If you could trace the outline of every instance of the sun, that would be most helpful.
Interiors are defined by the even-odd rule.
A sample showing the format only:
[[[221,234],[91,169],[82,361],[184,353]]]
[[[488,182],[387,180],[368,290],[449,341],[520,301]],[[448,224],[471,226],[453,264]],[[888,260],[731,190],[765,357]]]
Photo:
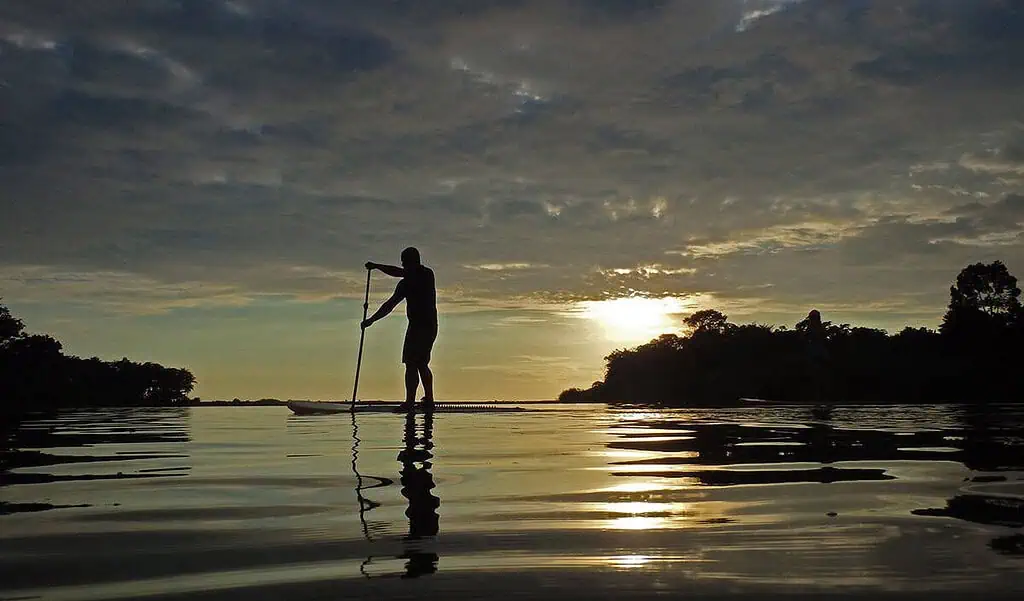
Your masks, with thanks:
[[[581,301],[578,305],[578,311],[581,316],[597,323],[610,341],[620,343],[639,343],[646,342],[662,334],[679,332],[682,325],[681,315],[692,310],[691,303],[676,297],[651,298],[645,297],[625,297],[613,299],[596,301]]]

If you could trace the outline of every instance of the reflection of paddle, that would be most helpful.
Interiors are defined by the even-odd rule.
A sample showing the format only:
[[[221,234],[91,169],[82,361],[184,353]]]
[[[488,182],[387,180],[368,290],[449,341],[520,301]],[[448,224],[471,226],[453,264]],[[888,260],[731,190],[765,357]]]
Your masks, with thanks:
[[[362,355],[365,336],[365,328],[361,325],[367,319],[368,305],[368,300],[371,275],[372,269],[367,269],[362,321],[360,323],[360,329],[361,329],[354,384],[352,399],[350,405],[350,410],[354,412],[355,408],[361,363],[361,359]]]
[[[359,507],[359,518],[362,528],[364,537],[368,542],[372,542],[369,533],[368,525],[365,516],[367,509],[367,499],[362,495],[363,485],[363,481],[362,476],[357,467],[358,451],[360,440],[358,436],[358,428],[354,410],[351,414],[353,431],[352,437],[353,441],[351,466],[356,478],[356,486],[355,490]],[[368,509],[372,509],[380,505],[374,502]]]

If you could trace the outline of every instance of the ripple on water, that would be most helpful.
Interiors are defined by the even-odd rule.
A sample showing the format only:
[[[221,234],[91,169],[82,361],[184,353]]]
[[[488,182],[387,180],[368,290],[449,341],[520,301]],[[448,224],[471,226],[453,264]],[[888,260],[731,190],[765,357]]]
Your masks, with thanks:
[[[171,594],[206,599],[281,593],[322,599],[326,587],[339,582],[355,597],[379,598],[358,583],[418,580],[480,596],[507,577],[511,587],[532,583],[530,574],[556,574],[562,593],[582,598],[613,590],[776,593],[850,590],[1006,594],[1024,592],[1018,573],[1022,565],[1024,412],[1017,407],[966,408],[942,407],[837,407],[826,413],[800,407],[680,410],[571,406],[527,414],[370,415],[293,418],[282,408],[231,408],[79,412],[23,423],[9,431],[0,458],[0,575],[5,597],[38,595],[50,599],[109,599]]]

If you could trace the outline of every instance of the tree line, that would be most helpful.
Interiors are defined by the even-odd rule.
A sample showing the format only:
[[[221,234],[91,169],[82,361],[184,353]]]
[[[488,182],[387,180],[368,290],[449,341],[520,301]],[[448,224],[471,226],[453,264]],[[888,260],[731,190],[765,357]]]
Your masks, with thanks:
[[[186,404],[196,382],[195,377],[186,369],[168,368],[153,362],[137,363],[124,358],[117,361],[104,361],[97,358],[81,358],[64,354],[62,343],[48,335],[26,333],[23,322],[12,315],[7,307],[0,303],[0,412],[49,409],[63,407],[130,406],[161,406]]]
[[[649,402],[670,405],[731,404],[745,397],[783,402],[836,403],[875,402],[960,402],[1015,401],[1024,399],[1024,385],[1019,372],[1024,358],[1024,316],[1017,281],[1000,260],[990,264],[976,263],[963,268],[950,289],[950,303],[938,330],[908,327],[892,335],[884,330],[823,321],[816,309],[794,327],[731,323],[725,314],[711,308],[686,317],[687,335],[665,334],[637,348],[615,350],[606,357],[605,377],[587,389],[571,388],[558,397],[563,402]]]

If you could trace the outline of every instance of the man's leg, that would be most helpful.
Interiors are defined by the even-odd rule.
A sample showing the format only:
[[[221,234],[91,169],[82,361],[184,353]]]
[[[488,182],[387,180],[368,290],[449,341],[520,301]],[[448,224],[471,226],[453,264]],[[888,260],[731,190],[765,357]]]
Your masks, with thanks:
[[[407,362],[405,370],[406,400],[406,404],[410,406],[414,404],[419,381],[419,375],[417,367],[413,364]]]
[[[423,383],[424,393],[424,401],[430,403],[434,401],[433,384],[433,380],[432,373],[428,365],[429,364],[422,364],[418,369],[419,376]]]

